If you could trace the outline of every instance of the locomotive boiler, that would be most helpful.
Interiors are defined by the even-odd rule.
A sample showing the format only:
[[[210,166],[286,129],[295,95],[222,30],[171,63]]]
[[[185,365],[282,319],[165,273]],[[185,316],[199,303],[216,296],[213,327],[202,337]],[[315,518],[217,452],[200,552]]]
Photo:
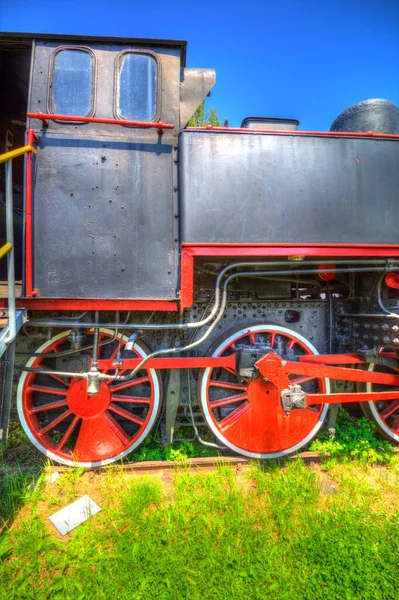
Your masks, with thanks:
[[[240,127],[188,127],[188,121],[216,83],[214,70],[185,67],[186,43],[181,41],[104,38],[34,34],[4,34],[2,41],[2,79],[7,90],[2,99],[3,224],[3,278],[8,278],[8,296],[1,301],[2,316],[9,318],[0,336],[2,391],[1,435],[6,436],[14,370],[18,379],[17,408],[23,428],[33,444],[54,461],[68,465],[99,466],[124,458],[145,439],[156,423],[166,444],[172,442],[178,425],[205,423],[218,447],[252,458],[276,458],[305,447],[338,405],[358,402],[383,435],[399,442],[399,327],[398,306],[399,273],[398,204],[399,174],[399,109],[391,103],[380,99],[361,102],[337,117],[330,131],[301,131],[294,119],[248,117]],[[22,285],[21,297],[14,298],[14,272]]]

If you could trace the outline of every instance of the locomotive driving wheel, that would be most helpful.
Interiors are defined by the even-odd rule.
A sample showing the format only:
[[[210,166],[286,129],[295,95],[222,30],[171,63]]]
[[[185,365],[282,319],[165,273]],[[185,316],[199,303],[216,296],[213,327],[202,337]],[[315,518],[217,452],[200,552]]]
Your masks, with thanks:
[[[209,367],[201,371],[198,383],[198,401],[207,424],[222,444],[240,454],[253,458],[276,458],[294,452],[309,442],[321,427],[328,410],[328,404],[316,405],[301,409],[292,410],[287,417],[281,403],[281,390],[275,385],[258,374],[251,379],[245,377],[241,380],[234,370]],[[240,345],[254,346],[259,343],[282,357],[292,360],[303,354],[319,354],[312,344],[299,334],[281,326],[257,324],[232,330],[218,340],[209,353],[215,357],[228,356],[236,352]],[[305,393],[329,393],[329,382],[325,379],[300,376],[294,374],[289,376],[292,383],[300,385]]]
[[[376,424],[377,429],[382,436],[398,443],[399,441],[399,400],[386,400],[380,401],[361,402],[360,405],[364,414]],[[368,370],[397,375],[398,375],[399,369],[380,365],[371,364]],[[367,384],[367,391],[372,392],[384,392],[388,389],[386,385],[372,384]]]
[[[80,378],[68,378],[57,375],[48,375],[35,372],[22,372],[17,394],[18,413],[25,432],[36,447],[47,456],[58,463],[88,467],[102,466],[118,460],[136,448],[147,435],[156,419],[161,399],[161,381],[156,371],[144,368],[130,381],[121,382],[102,379],[98,394],[91,395],[87,394],[87,380]],[[63,371],[56,360],[70,360],[87,365],[90,358],[90,349],[69,355],[68,330],[45,342],[36,352],[49,356],[31,357],[26,366],[31,368]],[[115,337],[111,330],[99,329],[99,358],[116,358],[119,349],[123,350],[128,338],[122,335]],[[149,351],[139,339],[129,357],[145,357]],[[90,346],[94,335],[90,332],[84,346]]]

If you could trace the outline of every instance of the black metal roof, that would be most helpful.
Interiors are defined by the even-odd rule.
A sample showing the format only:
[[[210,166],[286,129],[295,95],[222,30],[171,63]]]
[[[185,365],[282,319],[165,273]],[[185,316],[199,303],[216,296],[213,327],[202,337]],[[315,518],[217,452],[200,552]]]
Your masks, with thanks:
[[[93,43],[119,44],[130,45],[136,45],[152,47],[156,46],[161,47],[167,47],[180,48],[181,54],[181,61],[183,68],[186,63],[186,52],[187,42],[182,40],[172,40],[145,38],[134,38],[101,36],[97,36],[66,34],[8,32],[2,31],[0,34],[0,46],[17,45],[23,45],[30,44],[33,39],[61,42],[84,42],[88,44]]]

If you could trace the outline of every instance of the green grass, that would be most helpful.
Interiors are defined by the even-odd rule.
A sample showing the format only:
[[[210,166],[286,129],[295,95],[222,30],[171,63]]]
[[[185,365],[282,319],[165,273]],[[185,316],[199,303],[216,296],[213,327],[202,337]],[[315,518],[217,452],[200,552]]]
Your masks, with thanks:
[[[299,460],[289,462],[283,467],[276,464],[254,465],[238,474],[226,466],[207,474],[193,473],[177,465],[173,475],[140,477],[109,469],[98,475],[71,469],[53,483],[44,485],[43,479],[32,489],[22,486],[23,504],[13,523],[8,519],[0,543],[0,599],[70,600],[162,600],[205,599],[214,600],[381,599],[394,600],[398,597],[397,576],[399,561],[399,459],[393,458],[388,466],[375,467],[357,462],[329,465],[328,469],[305,465]],[[103,510],[63,539],[58,535],[48,520],[49,515],[87,492]]]

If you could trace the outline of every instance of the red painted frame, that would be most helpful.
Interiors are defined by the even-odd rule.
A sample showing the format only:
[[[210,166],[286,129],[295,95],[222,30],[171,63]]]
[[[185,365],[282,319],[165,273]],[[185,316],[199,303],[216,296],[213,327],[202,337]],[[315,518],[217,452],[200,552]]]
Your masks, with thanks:
[[[315,244],[311,245],[299,244],[293,246],[289,244],[182,244],[181,249],[180,278],[180,301],[151,299],[147,300],[138,300],[120,299],[116,300],[102,299],[53,299],[33,297],[38,290],[32,290],[32,251],[31,240],[32,215],[31,178],[27,177],[26,254],[25,262],[26,266],[26,298],[17,299],[17,306],[36,310],[125,310],[173,312],[182,311],[192,306],[194,302],[194,263],[195,257],[233,258],[238,259],[252,257],[279,257],[298,256],[323,258],[328,257],[399,257],[399,245],[377,245],[367,244],[363,245]],[[26,166],[28,171],[32,169],[31,164]],[[0,307],[5,307],[5,302],[0,302]]]
[[[25,170],[25,290],[26,296],[35,296],[38,291],[33,289],[33,244],[32,235],[33,227],[32,222],[33,212],[33,189],[32,185],[33,173],[33,160],[32,153],[29,153],[26,157]],[[32,128],[27,131],[27,144],[33,147],[33,145],[38,139]]]
[[[180,309],[183,310],[192,306],[194,302],[194,257],[232,258],[277,257],[300,256],[309,257],[399,257],[399,245],[353,244],[315,244],[311,245],[303,244],[213,244],[200,243],[192,244],[183,243],[181,253]]]
[[[180,309],[177,301],[173,300],[151,299],[147,300],[123,299],[61,299],[41,298],[37,297],[23,297],[16,300],[18,307],[33,310],[65,311],[72,310],[82,311],[87,310],[114,311],[147,311],[176,312]],[[4,308],[7,304],[3,301],[0,301],[0,308]]]

